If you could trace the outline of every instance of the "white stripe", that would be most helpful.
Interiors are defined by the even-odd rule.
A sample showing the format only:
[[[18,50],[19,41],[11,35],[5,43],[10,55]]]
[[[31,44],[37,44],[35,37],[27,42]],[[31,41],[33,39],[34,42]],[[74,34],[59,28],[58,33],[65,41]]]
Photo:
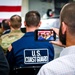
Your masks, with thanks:
[[[22,0],[1,0],[0,2],[0,6],[21,6],[22,4]]]
[[[0,19],[5,18],[9,19],[11,16],[16,14],[21,16],[21,12],[0,12]]]

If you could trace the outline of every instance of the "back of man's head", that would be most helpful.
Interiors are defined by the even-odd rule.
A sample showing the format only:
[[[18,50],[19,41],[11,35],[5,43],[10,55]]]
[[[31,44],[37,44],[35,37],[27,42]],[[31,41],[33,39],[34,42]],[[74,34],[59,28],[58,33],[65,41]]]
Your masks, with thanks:
[[[68,3],[64,5],[60,13],[60,22],[61,20],[60,24],[61,24],[59,32],[59,39],[62,43],[63,44],[67,46],[69,46],[75,43],[73,39],[75,38],[75,2],[70,2],[72,3]],[[73,40],[73,41],[72,42],[72,40]]]
[[[10,29],[9,23],[7,19],[3,19],[1,25],[2,29],[6,30],[9,29]]]
[[[60,13],[60,17],[62,23],[63,22],[67,25],[69,32],[69,33],[74,34],[75,34],[75,2],[70,2],[72,3],[68,3],[65,5],[64,6],[61,11]]]
[[[11,15],[10,22],[10,26],[15,29],[22,27],[21,26],[21,22],[22,20],[20,16],[18,15],[13,15],[12,17]]]
[[[40,16],[39,12],[35,11],[28,11],[30,12],[26,13],[25,18],[26,25],[29,27],[34,27],[38,26],[38,25],[40,21]]]

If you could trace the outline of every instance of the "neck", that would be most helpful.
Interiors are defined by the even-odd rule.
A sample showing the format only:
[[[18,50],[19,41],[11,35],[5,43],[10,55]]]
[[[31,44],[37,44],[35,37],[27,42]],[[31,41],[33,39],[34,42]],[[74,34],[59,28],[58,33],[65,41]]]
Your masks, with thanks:
[[[11,28],[11,31],[18,30],[20,30],[20,28],[15,28],[17,29]]]
[[[26,27],[26,32],[34,32],[37,28],[38,27]]]
[[[67,38],[66,40],[66,44],[67,48],[69,46],[75,45],[75,36],[71,35],[70,35],[65,38]]]

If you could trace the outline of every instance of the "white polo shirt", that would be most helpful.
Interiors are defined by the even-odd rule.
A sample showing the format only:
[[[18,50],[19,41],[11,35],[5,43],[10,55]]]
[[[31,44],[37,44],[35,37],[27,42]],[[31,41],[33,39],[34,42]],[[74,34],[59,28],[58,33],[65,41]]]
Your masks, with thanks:
[[[48,63],[42,66],[37,75],[75,75],[75,46],[72,46],[64,48],[60,54],[60,57],[55,59],[52,61],[51,61]]]

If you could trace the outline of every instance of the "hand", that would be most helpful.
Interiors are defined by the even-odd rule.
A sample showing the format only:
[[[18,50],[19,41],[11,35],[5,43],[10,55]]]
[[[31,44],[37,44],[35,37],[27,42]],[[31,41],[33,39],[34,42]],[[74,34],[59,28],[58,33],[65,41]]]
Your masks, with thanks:
[[[8,48],[9,53],[12,49],[12,45],[11,44]]]
[[[50,41],[50,43],[51,43],[58,46],[63,47],[65,47],[65,45],[63,45],[59,40],[57,41]]]
[[[50,43],[54,44],[61,47],[65,47],[65,45],[64,45],[59,41],[61,40],[56,40],[58,41],[50,41]],[[58,37],[59,35],[59,29],[57,28],[53,28],[53,29],[55,32]]]
[[[60,36],[59,35],[59,29],[57,28],[51,28],[55,31],[56,35]]]

